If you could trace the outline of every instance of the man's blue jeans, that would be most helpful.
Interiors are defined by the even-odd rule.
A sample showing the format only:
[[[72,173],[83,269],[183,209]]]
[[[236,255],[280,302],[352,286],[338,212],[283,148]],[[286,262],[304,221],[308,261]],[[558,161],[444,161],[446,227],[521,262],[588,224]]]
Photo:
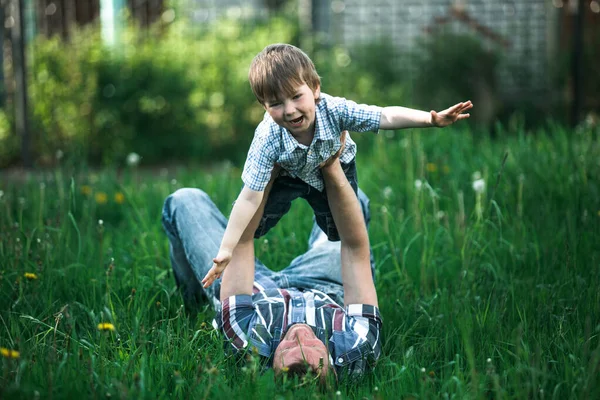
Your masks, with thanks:
[[[212,265],[212,259],[218,252],[226,226],[227,220],[206,193],[198,189],[186,188],[178,190],[167,198],[164,204],[162,215],[162,223],[170,242],[170,254],[173,271],[178,286],[181,290],[187,308],[191,310],[196,309],[208,300],[217,311],[220,306],[220,280],[215,281],[209,288],[204,289],[200,282]],[[256,258],[255,263],[255,281],[266,288],[282,288],[315,289],[323,292],[343,306],[343,290],[341,273],[340,242],[328,241],[326,235],[315,223],[310,234],[307,252],[297,257],[282,271],[276,272],[269,269]],[[367,227],[370,220],[369,199],[359,188],[358,195]],[[371,256],[371,268],[375,267]]]

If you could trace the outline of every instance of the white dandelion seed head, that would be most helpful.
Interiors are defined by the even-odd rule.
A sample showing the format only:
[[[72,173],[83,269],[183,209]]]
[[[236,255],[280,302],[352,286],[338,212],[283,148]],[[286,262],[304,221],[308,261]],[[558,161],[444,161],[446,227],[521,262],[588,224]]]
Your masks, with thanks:
[[[41,243],[41,239],[39,238],[36,239],[36,240],[38,244]]]
[[[485,190],[485,180],[483,179],[478,179],[473,182],[472,185],[474,191],[479,194],[484,192]]]
[[[427,372],[426,371],[426,370],[423,366],[421,369],[422,374],[423,373]]]
[[[385,199],[389,199],[392,196],[393,192],[392,188],[390,186],[386,186],[383,190],[383,195]]]
[[[61,160],[64,156],[64,152],[60,149],[58,149],[55,154],[55,158],[58,160]]]
[[[422,189],[423,183],[420,179],[416,179],[414,183],[415,187],[416,190],[419,191]]]
[[[102,226],[104,222],[102,221],[104,220],[100,219],[98,221],[98,225]]]
[[[337,390],[339,391],[336,391],[336,396],[341,396],[341,391]]]
[[[481,179],[482,176],[480,171],[475,171],[472,175],[472,180],[475,181]]]
[[[132,152],[128,154],[126,158],[126,162],[128,166],[134,167],[138,165],[141,159],[141,158],[137,153],[133,152]]]
[[[381,208],[381,212],[382,214],[386,214],[388,211],[387,207],[386,206],[382,206]]]
[[[4,195],[4,193],[1,189],[0,192],[0,198],[1,200]]]
[[[170,182],[173,186],[177,184],[177,181],[174,177]]]
[[[487,363],[491,363],[492,362],[491,358],[487,358],[486,362],[487,360]]]
[[[446,215],[444,211],[440,210],[436,212],[436,218],[439,220],[443,219]]]

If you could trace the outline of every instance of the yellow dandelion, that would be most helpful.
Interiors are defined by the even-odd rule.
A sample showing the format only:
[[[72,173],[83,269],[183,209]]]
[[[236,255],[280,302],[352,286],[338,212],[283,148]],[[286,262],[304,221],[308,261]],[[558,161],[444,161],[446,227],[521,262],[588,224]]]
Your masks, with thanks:
[[[3,357],[11,359],[17,359],[20,357],[20,353],[19,352],[15,350],[9,349],[2,347],[0,347],[0,353]]]
[[[101,331],[114,331],[115,329],[114,325],[112,323],[104,322],[99,324],[98,324],[97,328]]]
[[[444,165],[443,168],[443,172],[446,174],[450,173],[451,170],[449,166],[448,165]]]
[[[97,204],[106,204],[108,199],[107,194],[103,192],[97,192],[95,195],[95,200]]]
[[[80,190],[83,195],[88,196],[92,193],[92,189],[91,187],[87,185],[82,185],[84,186],[81,186]]]
[[[114,201],[118,204],[123,204],[125,200],[125,197],[123,193],[121,192],[116,192],[114,196]]]
[[[432,172],[432,173],[437,171],[437,165],[433,163],[427,163],[426,165],[426,169],[428,172]]]
[[[597,214],[600,218],[600,209],[597,213]]]
[[[25,278],[29,280],[37,280],[38,278],[38,277],[35,273],[27,272],[24,275]]]

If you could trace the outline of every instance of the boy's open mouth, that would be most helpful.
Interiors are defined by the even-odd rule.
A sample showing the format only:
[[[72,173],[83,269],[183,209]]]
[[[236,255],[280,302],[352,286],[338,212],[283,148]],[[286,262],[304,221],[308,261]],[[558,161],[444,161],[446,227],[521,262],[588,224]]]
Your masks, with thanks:
[[[302,116],[296,119],[288,121],[292,125],[301,125],[301,124],[303,121],[304,117]]]

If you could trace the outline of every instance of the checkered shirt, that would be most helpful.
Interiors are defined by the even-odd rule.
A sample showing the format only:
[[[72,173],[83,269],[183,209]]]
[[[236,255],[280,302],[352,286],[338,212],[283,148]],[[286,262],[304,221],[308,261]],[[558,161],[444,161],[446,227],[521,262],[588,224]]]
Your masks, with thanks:
[[[360,132],[372,131],[377,133],[379,129],[381,113],[381,107],[358,104],[350,100],[321,93],[321,100],[315,107],[315,129],[313,141],[309,147],[301,144],[292,136],[288,130],[280,126],[266,112],[262,122],[257,127],[246,161],[242,175],[243,184],[254,191],[263,191],[268,183],[274,164],[278,163],[288,175],[299,178],[320,191],[324,190],[324,182],[318,165],[326,160],[338,151],[341,146],[341,132],[345,130]],[[347,134],[345,147],[340,157],[340,162],[349,163],[355,159],[356,151],[356,144]]]
[[[337,304],[327,295],[317,290],[307,290],[266,288],[255,282],[253,295],[236,295],[224,300],[217,319],[221,324],[221,328],[226,340],[235,352],[253,348],[272,365],[272,357],[281,339],[292,324],[301,323],[309,325],[317,337],[328,347],[330,365],[334,366],[339,375],[359,376],[373,367],[382,352],[381,333],[382,322],[378,308],[372,305],[354,304],[343,307]]]

